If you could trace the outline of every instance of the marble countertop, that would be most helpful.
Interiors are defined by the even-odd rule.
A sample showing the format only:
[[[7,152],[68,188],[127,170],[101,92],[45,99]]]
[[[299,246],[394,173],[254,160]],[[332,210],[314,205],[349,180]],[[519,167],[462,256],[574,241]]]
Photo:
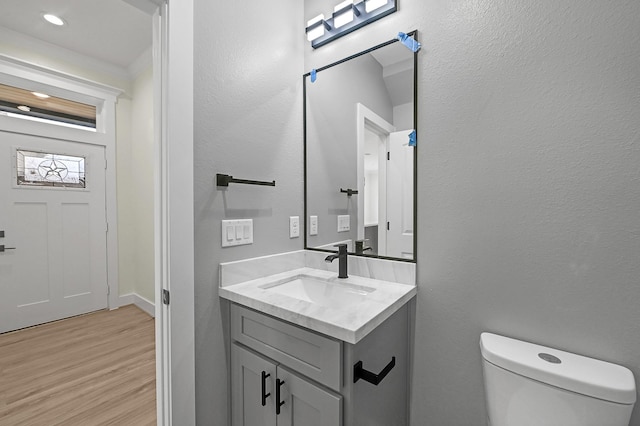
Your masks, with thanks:
[[[338,279],[335,272],[307,267],[302,267],[222,287],[218,290],[220,297],[295,324],[346,342],[355,344],[388,318],[408,301],[417,294],[417,286],[352,275],[345,279]],[[271,283],[298,276],[303,275],[330,281],[335,284],[346,283],[376,289],[366,296],[365,300],[343,307],[327,307],[274,292],[262,287]]]

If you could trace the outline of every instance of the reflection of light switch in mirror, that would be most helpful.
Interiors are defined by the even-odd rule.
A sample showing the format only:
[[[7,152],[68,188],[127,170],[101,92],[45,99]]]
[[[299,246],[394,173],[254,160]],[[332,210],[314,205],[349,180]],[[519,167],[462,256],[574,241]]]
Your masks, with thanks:
[[[318,233],[318,217],[316,216],[310,216],[310,220],[309,224],[310,228],[310,232],[309,230],[310,235],[317,235]]]
[[[299,237],[299,216],[291,216],[290,219],[290,238],[295,238]]]
[[[338,217],[338,221],[337,232],[345,232],[350,230],[350,216],[348,215],[339,215]]]
[[[253,243],[253,224],[252,219],[244,219],[242,220],[223,220],[222,223],[221,242],[223,247],[251,244]]]

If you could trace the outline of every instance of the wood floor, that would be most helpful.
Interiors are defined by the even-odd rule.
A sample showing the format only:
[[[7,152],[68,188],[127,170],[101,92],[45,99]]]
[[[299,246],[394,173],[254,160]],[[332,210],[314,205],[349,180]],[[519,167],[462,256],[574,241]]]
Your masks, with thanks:
[[[155,335],[153,318],[135,306],[131,305],[112,311],[103,311],[0,335],[0,426],[65,426],[122,425],[143,426],[156,424],[155,377]]]

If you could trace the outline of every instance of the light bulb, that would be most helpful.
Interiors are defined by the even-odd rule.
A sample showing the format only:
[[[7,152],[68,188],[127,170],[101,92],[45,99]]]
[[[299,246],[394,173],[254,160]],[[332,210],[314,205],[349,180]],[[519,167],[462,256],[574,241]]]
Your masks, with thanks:
[[[61,26],[65,25],[65,22],[59,17],[55,15],[51,14],[45,14],[44,13],[43,18],[50,23],[57,26]]]

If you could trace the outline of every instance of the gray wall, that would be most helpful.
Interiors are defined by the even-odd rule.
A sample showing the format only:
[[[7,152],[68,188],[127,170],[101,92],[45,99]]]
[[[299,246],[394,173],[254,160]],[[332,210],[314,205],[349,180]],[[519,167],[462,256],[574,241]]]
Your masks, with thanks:
[[[303,196],[302,173],[302,103],[303,41],[302,3],[296,0],[272,2],[215,2],[196,0],[195,5],[195,144],[195,317],[196,361],[196,412],[198,425],[227,425],[229,420],[227,386],[227,370],[229,366],[224,338],[227,308],[218,299],[218,266],[221,262],[301,249],[303,238],[289,239],[288,218],[292,214],[302,216]],[[254,218],[254,245],[221,249],[221,219]],[[265,180],[276,179],[276,187],[262,187],[233,184],[226,190],[218,190],[215,185],[215,173],[226,173],[238,178]]]
[[[418,277],[420,287],[416,309],[412,425],[481,425],[485,415],[478,339],[481,331],[488,330],[627,365],[640,378],[640,214],[640,123],[640,61],[639,2],[586,0],[469,1],[401,0],[399,12],[315,51],[304,42],[303,23],[320,12],[329,13],[336,2],[321,0],[296,1],[218,4],[197,0],[195,24],[195,71],[196,359],[198,425],[227,425],[226,359],[223,336],[223,314],[217,296],[218,262],[301,248],[301,240],[288,240],[288,215],[302,214],[301,121],[301,73],[393,37],[397,32],[418,29],[424,46],[419,60]],[[257,239],[255,245],[223,250],[219,247],[221,218],[254,217]],[[212,181],[216,172],[278,181],[276,188],[230,187],[227,192],[217,191]],[[635,410],[631,425],[640,426],[640,410]]]
[[[393,124],[393,109],[391,100],[384,84],[382,66],[370,55],[365,55],[317,73],[317,79],[313,84],[308,77],[306,85],[307,108],[307,143],[308,215],[318,215],[318,236],[308,236],[308,247],[316,247],[350,239],[354,242],[357,238],[357,197],[361,195],[349,197],[345,194],[338,192],[340,188],[357,189],[357,140],[356,135],[357,113],[356,103],[361,103],[389,122]],[[351,215],[349,232],[337,232],[337,215]]]
[[[626,365],[640,378],[640,75],[640,1],[565,0],[469,1],[401,0],[399,12],[317,50],[305,46],[305,69],[316,67],[393,37],[397,32],[418,29],[424,46],[419,58],[418,185],[418,281],[411,413],[414,426],[432,425],[477,426],[485,419],[479,339],[481,331],[491,331]],[[305,20],[332,10],[335,0],[305,0]],[[631,425],[640,426],[640,409],[636,408]]]

